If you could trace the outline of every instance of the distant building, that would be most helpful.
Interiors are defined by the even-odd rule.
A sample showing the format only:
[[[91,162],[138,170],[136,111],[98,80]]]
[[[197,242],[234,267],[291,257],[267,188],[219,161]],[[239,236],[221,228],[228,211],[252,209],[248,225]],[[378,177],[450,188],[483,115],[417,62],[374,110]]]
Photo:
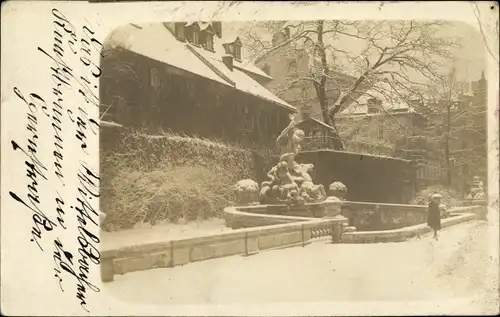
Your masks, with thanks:
[[[336,122],[339,128],[345,125],[355,126],[353,127],[361,126],[360,132],[350,136],[354,138],[364,130],[366,131],[367,125],[379,126],[375,133],[369,136],[376,139],[390,139],[397,138],[397,135],[393,135],[397,129],[392,129],[388,126],[383,126],[380,117],[390,122],[392,121],[391,127],[403,127],[414,134],[425,125],[425,119],[412,105],[405,101],[399,99],[389,100],[385,97],[379,96],[373,97],[374,93],[368,90],[367,94],[362,96],[338,115]],[[360,125],[359,122],[365,122]]]
[[[418,161],[417,178],[418,190],[434,184],[447,184],[447,168],[442,140],[437,142],[424,131],[429,128],[427,118],[436,114],[433,109],[446,109],[449,101],[440,99],[433,104],[428,103],[425,107],[415,101],[404,101],[386,91],[382,96],[375,88],[374,91],[368,90],[365,95],[361,97],[344,110],[335,120],[342,139],[351,142],[367,143],[384,145],[392,148],[392,155]],[[466,192],[469,180],[476,174],[482,176],[486,174],[486,162],[480,164],[481,156],[486,153],[486,92],[487,82],[483,74],[480,80],[469,83],[457,83],[460,92],[451,102],[451,115],[454,119],[450,137],[451,175],[453,185],[462,192]],[[436,138],[437,133],[434,126],[431,131]]]
[[[264,87],[272,78],[254,65],[243,63],[241,54],[242,44],[239,38],[228,38],[223,36],[222,22],[172,22],[140,25],[129,24],[116,29],[107,40],[103,58],[101,62],[103,74],[100,79],[101,116],[103,120],[111,121],[127,126],[145,127],[149,129],[169,131],[248,143],[257,143],[274,147],[275,138],[289,122],[289,114],[295,112],[295,108],[272,93]]]
[[[456,102],[457,105],[453,114],[455,119],[454,125],[461,128],[455,130],[450,143],[450,152],[454,159],[453,164],[452,178],[456,184],[461,193],[465,194],[469,192],[470,180],[474,177],[478,175],[483,179],[487,179],[488,174],[487,167],[487,87],[487,81],[483,71],[481,77],[478,81],[465,84],[465,88]],[[466,112],[466,116],[460,114]]]
[[[334,149],[334,142],[336,135],[334,128],[315,118],[309,117],[299,122],[297,125],[298,128],[304,131],[305,136],[302,148],[303,151],[308,151],[322,149]]]
[[[487,82],[483,72],[481,77],[478,81],[466,82],[456,82],[458,89],[458,94],[451,98],[450,113],[452,121],[449,140],[450,168],[452,185],[464,195],[468,192],[470,179],[477,175],[487,178],[487,129]],[[432,152],[438,155],[423,163],[423,168],[419,169],[418,175],[421,187],[438,183],[447,184],[447,171],[445,149],[442,141],[432,148]],[[436,101],[432,108],[448,109],[449,101],[441,99]],[[427,143],[423,147],[428,153],[431,145]],[[440,135],[446,132],[446,125],[441,130]],[[431,165],[437,166],[432,169]]]
[[[314,86],[307,78],[311,78],[310,71],[311,55],[301,42],[296,41],[284,45],[263,57],[259,58],[254,61],[255,65],[274,79],[265,84],[268,89],[292,105],[296,107],[297,111],[301,114],[303,119],[310,117],[323,121],[323,117],[321,109]],[[348,87],[355,79],[354,77],[330,70],[328,84],[326,88],[326,95],[329,103],[331,104],[339,97],[341,89]],[[272,42],[272,46],[278,45],[290,39],[292,35],[289,27],[285,26],[282,30],[273,34]],[[347,103],[351,102],[356,99],[359,94],[353,94],[352,99],[347,100]],[[359,92],[367,88],[362,84],[358,89]]]
[[[391,94],[391,88],[386,86],[384,83],[380,83],[370,89],[347,107],[337,116],[336,123],[341,138],[346,141],[348,149],[349,142],[356,146],[357,150],[363,152],[363,148],[367,147],[365,152],[377,154],[384,154],[376,152],[385,151],[385,155],[409,158],[400,152],[398,142],[403,135],[403,130],[405,134],[418,135],[421,130],[425,127],[426,120],[415,108],[410,102],[404,100],[394,93]]]

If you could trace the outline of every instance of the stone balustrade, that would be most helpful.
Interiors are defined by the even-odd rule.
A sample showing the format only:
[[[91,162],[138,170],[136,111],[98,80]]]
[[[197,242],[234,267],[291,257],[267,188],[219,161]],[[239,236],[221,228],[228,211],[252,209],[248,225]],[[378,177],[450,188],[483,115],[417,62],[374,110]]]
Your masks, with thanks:
[[[328,238],[334,243],[340,242],[343,228],[347,223],[347,219],[339,215],[331,218],[315,219],[301,217],[270,215],[248,212],[258,210],[263,206],[229,207],[225,209],[226,223],[242,228],[231,232],[186,239],[176,240],[103,251],[101,255],[101,277],[104,282],[112,281],[115,274],[123,274],[129,272],[158,268],[173,267],[199,261],[234,255],[251,255],[264,250],[306,245],[321,238]]]
[[[390,230],[414,225],[426,222],[428,206],[378,203],[356,202],[345,201],[342,205],[342,215],[349,219],[349,226],[353,226],[362,231],[379,230]]]
[[[129,272],[159,268],[173,267],[198,261],[236,255],[248,256],[262,251],[297,246],[304,246],[319,239],[328,239],[333,243],[354,243],[397,242],[425,233],[431,230],[425,225],[426,206],[418,206],[343,202],[333,199],[329,199],[321,203],[305,205],[302,210],[282,205],[263,205],[225,208],[224,215],[227,226],[236,229],[231,232],[193,238],[167,241],[103,251],[101,255],[101,277],[104,282],[112,281],[115,275]],[[446,227],[480,218],[485,212],[486,206],[468,206],[449,209],[451,217],[443,219],[442,226]],[[379,223],[393,226],[389,229],[365,231],[347,222],[362,223],[366,209],[374,211],[371,215],[377,215]],[[409,221],[393,221],[412,213],[416,215]],[[288,214],[314,215],[321,218],[294,216]],[[349,220],[339,213],[341,212],[347,216],[354,217]],[[395,224],[403,226],[394,228]]]
[[[428,207],[420,205],[410,205],[360,202],[353,202],[347,201],[342,203],[342,215],[349,219],[349,226],[354,226],[359,231],[366,231],[391,230],[426,223]],[[453,213],[470,212],[474,213],[481,212],[486,209],[477,206],[468,206],[464,207],[454,207],[447,210],[442,210],[441,216],[444,220]]]
[[[466,200],[461,203],[465,206],[487,206],[487,200],[485,199],[473,199],[469,200]]]
[[[341,243],[357,243],[355,244],[364,243],[396,242],[402,242],[408,239],[422,235],[432,231],[433,230],[424,223],[401,228],[388,230],[366,231],[354,231],[350,232],[344,231],[341,236]],[[442,228],[445,228],[462,223],[477,220],[480,216],[481,211],[477,210],[474,212],[451,213],[451,216],[442,220],[441,224]]]

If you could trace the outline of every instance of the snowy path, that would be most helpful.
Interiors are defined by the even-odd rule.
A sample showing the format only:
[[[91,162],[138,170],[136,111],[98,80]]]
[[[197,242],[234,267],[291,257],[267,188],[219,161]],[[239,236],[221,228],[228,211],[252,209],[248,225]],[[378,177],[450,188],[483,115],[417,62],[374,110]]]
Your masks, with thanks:
[[[107,250],[136,245],[161,242],[178,239],[182,239],[228,232],[233,229],[226,227],[223,219],[212,219],[210,220],[201,220],[187,223],[181,222],[176,224],[168,223],[152,226],[148,224],[141,224],[132,229],[113,232],[101,232],[101,239],[102,241],[101,250]]]
[[[428,235],[402,243],[359,244],[355,245],[342,244],[334,245],[317,242],[303,248],[294,248],[265,252],[249,257],[238,256],[193,263],[186,266],[130,273],[115,277],[115,281],[106,285],[107,290],[119,299],[128,302],[158,304],[213,304],[252,303],[261,304],[279,301],[295,302],[300,301],[387,301],[444,300],[467,297],[472,302],[479,297],[484,301],[476,304],[485,307],[484,299],[498,297],[498,258],[490,256],[488,234],[488,224],[481,222],[474,222],[456,226],[443,230],[439,241],[435,241]]]

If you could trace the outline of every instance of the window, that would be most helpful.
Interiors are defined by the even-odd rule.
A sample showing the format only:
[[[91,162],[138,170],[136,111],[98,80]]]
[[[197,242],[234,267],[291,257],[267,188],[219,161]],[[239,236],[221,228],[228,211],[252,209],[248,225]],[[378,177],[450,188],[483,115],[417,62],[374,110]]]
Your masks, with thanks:
[[[213,35],[211,34],[207,34],[206,37],[206,44],[205,44],[207,49],[212,51],[214,50]]]
[[[154,68],[153,67],[150,71],[150,83],[153,91],[158,93],[160,89],[161,84],[160,77],[158,70]]]
[[[372,98],[367,101],[367,114],[375,114],[380,112],[380,110],[378,104],[379,102],[374,98]]]
[[[186,27],[185,30],[185,39],[190,43],[192,43],[192,29],[190,27]]]
[[[294,59],[293,61],[289,62],[288,67],[288,73],[291,74],[296,73],[297,71],[297,63]]]
[[[254,130],[254,124],[253,119],[254,121],[253,113],[252,113],[247,105],[244,105],[243,109],[243,113],[245,130],[246,130],[249,132]]]
[[[151,100],[150,98],[151,106],[152,108],[157,107],[159,103],[160,99],[161,87],[161,82],[160,75],[157,69],[153,68],[150,71],[150,75],[151,95]]]
[[[183,22],[181,23],[175,23],[175,35],[179,40],[184,41],[185,39],[185,23]]]
[[[226,54],[229,54],[233,56],[236,60],[241,61],[241,50],[242,44],[238,37],[234,42],[230,43],[223,44],[224,48],[225,48]]]
[[[226,53],[234,56],[234,46],[231,42],[231,44],[226,44]]]
[[[199,44],[200,44],[206,49],[212,51],[214,50],[214,38],[215,32],[211,25],[211,24],[203,22],[202,23],[200,27],[199,38]]]
[[[198,45],[200,44],[199,37],[199,27],[197,23],[188,23],[185,28],[185,36],[188,42],[194,44],[194,45]]]
[[[379,125],[378,130],[377,138],[382,139],[384,136],[384,127],[381,123],[381,125]]]
[[[235,45],[234,48],[234,57],[236,60],[240,60],[241,62],[241,46],[239,46]]]
[[[199,34],[197,30],[195,29],[193,29],[193,44],[198,45],[199,45]]]

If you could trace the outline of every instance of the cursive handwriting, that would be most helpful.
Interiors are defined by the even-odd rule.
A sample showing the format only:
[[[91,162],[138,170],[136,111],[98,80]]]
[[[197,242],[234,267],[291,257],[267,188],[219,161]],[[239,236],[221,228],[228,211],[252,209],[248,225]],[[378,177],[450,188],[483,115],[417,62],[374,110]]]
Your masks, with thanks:
[[[93,231],[98,229],[98,223],[99,215],[91,203],[92,197],[98,197],[99,178],[96,173],[87,166],[85,162],[81,162],[81,167],[78,173],[79,182],[77,204],[71,208],[77,210],[77,218],[79,224],[77,228],[79,233],[77,239],[79,247],[78,252],[79,257],[76,262],[72,261],[74,257],[72,253],[65,250],[63,244],[58,237],[54,242],[55,249],[53,256],[56,263],[55,272],[55,276],[58,280],[59,285],[63,291],[62,284],[62,269],[77,279],[77,293],[76,297],[80,300],[80,305],[87,311],[86,293],[88,288],[95,292],[100,292],[100,289],[89,281],[90,267],[91,264],[100,265],[100,253],[97,246],[101,241]]]
[[[45,235],[54,235],[50,239],[53,243],[54,277],[61,291],[65,292],[65,278],[75,283],[75,295],[82,308],[88,312],[88,296],[90,291],[101,292],[91,280],[96,268],[100,263],[100,259],[98,230],[100,226],[98,205],[100,179],[98,173],[87,161],[89,155],[97,152],[91,148],[95,143],[90,141],[98,136],[99,124],[94,114],[100,105],[97,90],[97,84],[102,72],[98,62],[103,47],[90,24],[79,27],[57,9],[51,9],[53,30],[51,49],[37,48],[44,57],[48,57],[50,79],[51,99],[46,101],[40,94],[32,93],[26,96],[16,86],[13,91],[26,108],[26,142],[10,141],[15,152],[23,154],[26,168],[27,184],[25,193],[9,192],[11,198],[31,211],[33,222],[31,230],[31,241],[36,243],[40,250],[44,251],[41,241]],[[59,179],[54,183],[50,183],[53,197],[41,197],[42,182],[50,182],[52,177]],[[68,160],[66,152],[78,148],[82,150],[72,155],[79,155],[80,160]],[[49,125],[51,136],[41,137],[41,125]],[[50,156],[44,156],[39,152],[44,148],[41,143],[50,144]],[[68,175],[68,168],[76,168],[76,182],[67,182],[75,178]],[[74,233],[74,244],[65,241],[70,233]],[[46,166],[39,158],[48,158],[52,161]],[[43,207],[49,202],[54,204],[54,209]],[[69,221],[68,217],[74,217],[76,221]],[[69,141],[68,135],[77,138]],[[70,101],[70,95],[77,98]]]
[[[87,129],[90,129],[93,135],[97,135],[99,125],[95,119],[89,118],[87,113],[85,109],[78,107],[79,114],[76,119],[72,116],[73,112],[70,110],[68,110],[68,114],[72,122],[76,123],[76,132],[75,136],[80,142],[80,146],[83,151],[88,155],[87,149],[87,145],[86,141],[87,137]]]
[[[30,135],[27,141],[27,150],[23,149],[16,141],[11,141],[13,150],[22,152],[27,158],[25,162],[28,180],[26,201],[17,194],[11,191],[9,193],[12,198],[32,211],[32,215],[33,225],[31,231],[32,238],[29,241],[36,243],[39,248],[43,251],[40,241],[42,237],[43,232],[52,231],[57,225],[40,209],[41,200],[38,188],[41,180],[48,180],[44,173],[47,169],[37,156],[38,142],[38,119],[37,115],[39,110],[45,111],[47,108],[44,99],[35,93],[30,93],[29,97],[30,101],[27,100],[19,89],[15,86],[14,92],[28,107],[27,117],[28,123],[26,127]]]
[[[80,306],[88,312],[86,295],[88,291],[100,292],[99,288],[90,281],[92,270],[92,265],[100,265],[100,254],[98,246],[100,242],[97,233],[99,229],[99,214],[95,205],[99,196],[99,178],[97,173],[82,159],[77,174],[76,202],[70,208],[76,217],[78,234],[77,238],[78,246],[76,256],[64,248],[63,243],[59,238],[54,241],[55,249],[54,256],[56,260],[55,275],[62,290],[62,270],[68,273],[76,279],[76,297],[80,302]],[[60,93],[60,87],[67,89],[78,89],[79,95],[83,97],[84,106],[63,109],[62,107],[57,107],[57,114],[61,116],[64,111],[75,128],[75,136],[85,156],[89,155],[88,136],[98,136],[99,123],[91,117],[85,107],[87,104],[99,106],[99,99],[93,90],[98,84],[93,82],[101,75],[101,69],[92,59],[92,46],[96,51],[102,48],[102,44],[94,37],[94,33],[89,26],[83,26],[82,31],[83,35],[80,40],[80,50],[76,46],[77,40],[76,29],[70,21],[59,11],[53,11],[55,19],[55,26],[59,33],[68,35],[68,45],[73,55],[78,55],[80,63],[90,72],[92,80],[84,74],[77,76],[64,59],[64,54],[57,53],[54,49],[55,56],[51,56],[39,48],[42,52],[54,61],[58,70],[55,74],[58,104],[63,99]],[[62,197],[58,197],[60,215],[65,214],[62,207],[65,203]],[[62,43],[62,35],[54,45]],[[76,87],[72,87],[72,82],[77,82]],[[61,154],[60,159],[64,159]]]
[[[69,274],[76,279],[76,296],[80,301],[80,306],[88,312],[86,297],[87,288],[95,292],[100,292],[99,288],[89,281],[89,264],[86,259],[87,259],[87,255],[82,255],[81,259],[78,260],[78,266],[74,261],[74,257],[72,253],[64,249],[63,243],[58,238],[54,240],[54,249],[53,256],[56,266],[54,269],[55,275],[58,279],[59,286],[63,292],[64,291],[62,284],[62,275],[63,271]],[[82,246],[79,250],[80,254],[82,253]],[[97,258],[97,264],[99,264],[99,259]],[[78,268],[75,271],[74,267]]]

